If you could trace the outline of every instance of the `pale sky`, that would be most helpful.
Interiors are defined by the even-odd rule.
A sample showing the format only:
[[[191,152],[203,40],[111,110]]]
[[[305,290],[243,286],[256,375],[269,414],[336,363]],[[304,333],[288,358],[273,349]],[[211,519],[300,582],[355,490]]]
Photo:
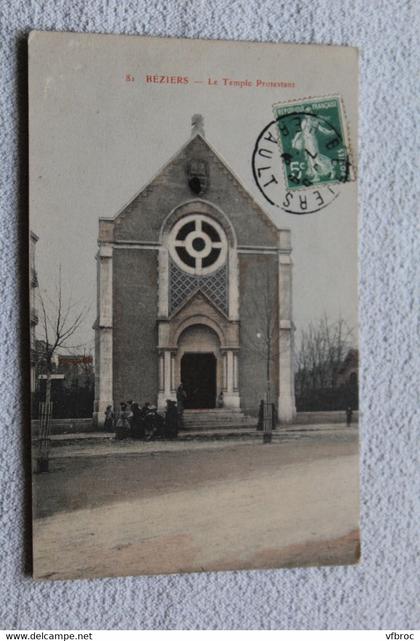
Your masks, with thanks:
[[[272,104],[309,96],[340,95],[345,106],[354,154],[356,145],[357,97],[357,59],[354,50],[339,47],[242,44],[231,46],[203,41],[186,41],[115,36],[34,33],[30,41],[30,227],[40,238],[35,252],[40,288],[54,299],[54,283],[61,263],[65,295],[89,307],[89,312],[73,343],[93,347],[93,324],[96,314],[96,254],[99,216],[113,217],[158,171],[190,137],[191,115],[201,113],[204,117],[206,138],[278,226],[291,228],[294,266],[293,297],[294,319],[298,332],[311,321],[317,321],[325,312],[332,320],[341,316],[353,327],[357,328],[357,200],[355,183],[340,185],[340,194],[336,201],[318,213],[302,216],[288,214],[266,202],[254,182],[251,164],[252,153],[257,136],[272,119]],[[222,78],[277,81],[295,82],[294,89],[225,87]],[[189,77],[190,84],[145,84],[146,74]],[[219,85],[208,86],[208,78],[217,79]],[[135,81],[126,81],[129,73]]]

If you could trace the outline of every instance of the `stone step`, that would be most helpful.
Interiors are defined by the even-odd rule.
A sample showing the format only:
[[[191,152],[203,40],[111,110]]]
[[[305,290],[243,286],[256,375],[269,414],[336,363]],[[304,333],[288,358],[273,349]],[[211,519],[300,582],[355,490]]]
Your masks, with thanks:
[[[210,409],[208,410],[184,410],[184,416],[189,417],[199,418],[204,417],[230,417],[245,416],[241,410],[234,410]]]
[[[186,425],[181,429],[182,433],[193,432],[193,431],[202,432],[209,431],[207,432],[216,431],[230,431],[247,430],[247,431],[256,429],[255,423],[250,425],[246,424],[211,424],[207,423],[200,425],[196,424]]]
[[[211,419],[224,419],[231,418],[235,419],[240,418],[249,418],[239,409],[201,409],[197,410],[189,409],[184,410],[184,418],[188,418],[197,420],[213,418]]]
[[[239,419],[235,420],[202,420],[198,421],[192,420],[184,420],[183,423],[188,426],[193,425],[216,425],[214,426],[223,425],[253,425],[257,423],[257,420],[250,421],[246,419]]]
[[[239,429],[245,427],[256,427],[257,418],[244,415],[241,410],[228,410],[218,409],[216,410],[184,410],[184,429],[189,430],[210,430],[219,429],[223,430],[228,429]]]
[[[225,413],[243,413],[242,409],[238,407],[223,407],[219,408],[184,408],[184,413],[197,414],[214,413],[218,414]]]
[[[236,416],[222,417],[216,417],[212,416],[208,417],[188,417],[184,415],[184,424],[191,424],[193,423],[198,424],[211,423],[215,424],[232,423],[255,423],[258,419],[255,417]]]
[[[228,429],[232,428],[241,427],[249,428],[256,427],[256,422],[246,423],[248,422],[239,422],[217,423],[212,422],[194,423],[196,422],[186,423],[184,421],[184,429],[210,429],[214,428]]]

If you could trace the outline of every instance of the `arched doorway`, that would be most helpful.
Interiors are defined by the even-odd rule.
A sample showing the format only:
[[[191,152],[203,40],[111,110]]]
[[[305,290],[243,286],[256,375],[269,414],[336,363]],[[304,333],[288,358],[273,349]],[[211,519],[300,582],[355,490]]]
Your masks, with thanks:
[[[181,359],[181,376],[186,394],[185,409],[201,409],[214,408],[216,404],[217,384],[217,361],[214,353],[207,353],[185,352]]]
[[[183,383],[187,396],[185,403],[185,409],[207,409],[215,407],[217,395],[222,390],[223,380],[222,363],[219,339],[215,332],[209,327],[205,325],[198,324],[190,326],[183,331],[179,338],[176,360],[178,376],[178,380]]]

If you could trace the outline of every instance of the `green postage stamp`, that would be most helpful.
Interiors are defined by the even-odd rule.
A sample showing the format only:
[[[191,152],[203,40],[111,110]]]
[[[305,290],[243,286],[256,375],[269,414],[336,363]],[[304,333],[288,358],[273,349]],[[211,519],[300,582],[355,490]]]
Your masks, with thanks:
[[[344,117],[344,110],[339,96],[324,96],[326,97],[304,99],[286,103],[273,104],[273,110],[279,133],[279,141],[286,186],[290,190],[309,188],[313,186],[347,182],[354,179],[347,129]]]

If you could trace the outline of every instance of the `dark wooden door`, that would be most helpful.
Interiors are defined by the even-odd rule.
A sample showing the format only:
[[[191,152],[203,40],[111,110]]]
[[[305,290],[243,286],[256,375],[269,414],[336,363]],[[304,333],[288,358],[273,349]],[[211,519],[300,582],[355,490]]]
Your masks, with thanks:
[[[216,367],[217,361],[214,353],[185,353],[182,358],[181,363],[181,377],[187,397],[185,403],[185,409],[214,408],[216,399]]]

